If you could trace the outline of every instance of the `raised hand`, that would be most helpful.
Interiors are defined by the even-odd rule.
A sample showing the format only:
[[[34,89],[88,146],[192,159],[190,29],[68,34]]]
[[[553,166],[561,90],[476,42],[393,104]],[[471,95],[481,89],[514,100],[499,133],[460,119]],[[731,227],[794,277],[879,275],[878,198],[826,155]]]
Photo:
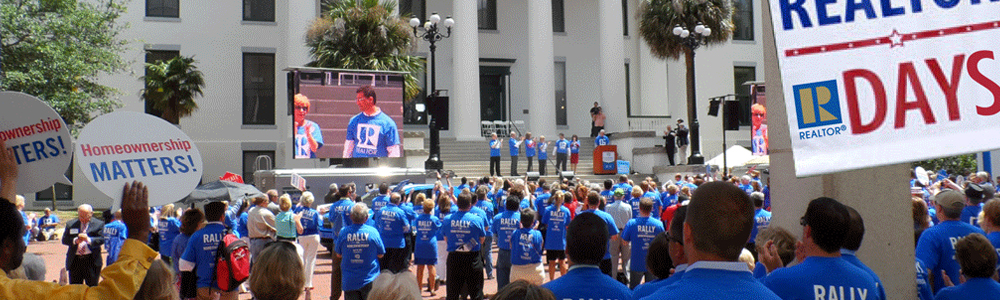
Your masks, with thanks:
[[[130,184],[126,183],[123,190],[121,207],[122,209],[122,218],[127,228],[130,239],[135,239],[145,243],[147,242],[150,230],[150,220],[148,200],[148,188],[139,182],[134,181]]]
[[[0,196],[14,203],[16,195],[16,190],[18,175],[18,167],[13,152],[5,146],[5,141],[0,139]]]

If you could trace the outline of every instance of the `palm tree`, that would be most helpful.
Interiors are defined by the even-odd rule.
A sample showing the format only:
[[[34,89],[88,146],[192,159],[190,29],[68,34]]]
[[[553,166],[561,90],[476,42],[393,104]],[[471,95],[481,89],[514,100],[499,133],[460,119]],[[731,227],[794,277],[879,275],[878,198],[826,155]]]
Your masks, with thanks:
[[[704,159],[699,152],[699,128],[696,111],[694,53],[695,49],[703,44],[707,46],[725,43],[731,38],[733,27],[732,17],[734,13],[731,0],[648,0],[641,3],[639,10],[639,33],[649,46],[654,56],[663,59],[679,59],[680,55],[684,54],[686,66],[688,117],[690,124],[691,159],[688,163],[701,164]],[[711,34],[707,36],[691,37],[685,40],[673,34],[673,29],[678,26],[688,29],[694,29],[699,24],[711,29]]]
[[[141,91],[141,98],[152,103],[152,107],[162,112],[160,117],[173,124],[178,124],[180,118],[190,116],[198,107],[193,98],[203,95],[202,88],[205,84],[202,74],[193,63],[197,62],[191,57],[178,56],[166,61],[158,61],[146,64],[147,74],[142,77],[146,84],[146,88]]]
[[[409,16],[394,16],[393,11],[396,5],[394,1],[364,0],[325,0],[324,4],[329,10],[321,16],[313,20],[306,32],[306,43],[313,61],[306,66],[333,68],[398,71],[407,72],[405,79],[404,99],[414,99],[420,92],[417,76],[424,69],[424,58],[408,55],[415,47],[412,30],[408,25]]]

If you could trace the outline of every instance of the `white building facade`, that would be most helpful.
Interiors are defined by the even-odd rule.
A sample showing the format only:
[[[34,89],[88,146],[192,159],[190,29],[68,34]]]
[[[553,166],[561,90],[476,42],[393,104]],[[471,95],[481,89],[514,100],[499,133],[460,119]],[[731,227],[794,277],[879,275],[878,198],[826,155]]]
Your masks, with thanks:
[[[638,33],[637,0],[400,0],[399,11],[425,20],[433,11],[456,20],[451,37],[437,43],[437,88],[450,97],[450,128],[441,135],[462,140],[482,140],[481,120],[524,121],[522,130],[548,136],[559,134],[588,136],[590,132],[590,108],[598,101],[607,116],[606,131],[654,130],[661,134],[666,125],[687,117],[684,61],[656,60]],[[180,128],[196,142],[204,161],[204,182],[212,182],[227,171],[248,176],[256,169],[255,158],[262,155],[271,157],[275,168],[328,167],[327,160],[292,160],[291,108],[283,68],[304,65],[310,61],[304,42],[305,27],[321,12],[320,0],[254,0],[234,1],[134,0],[121,20],[131,24],[123,36],[132,46],[123,56],[131,62],[130,73],[105,76],[104,83],[122,90],[123,110],[149,112],[139,95],[145,62],[179,55],[194,56],[205,79],[204,97],[197,99],[199,108],[192,116],[181,119]],[[708,116],[708,98],[735,93],[749,101],[749,90],[741,83],[764,79],[760,2],[735,0],[737,32],[733,40],[722,45],[699,48],[696,56],[697,94],[703,156],[710,158],[722,152],[722,117]],[[56,187],[56,200],[75,199],[95,203],[107,198],[86,181],[80,168],[71,173],[76,185]],[[745,110],[741,130],[728,132],[728,144],[749,146],[749,111]],[[52,190],[36,193],[34,206],[48,206]],[[403,125],[406,131],[426,131],[426,119]],[[415,55],[429,57],[429,45],[422,40]]]

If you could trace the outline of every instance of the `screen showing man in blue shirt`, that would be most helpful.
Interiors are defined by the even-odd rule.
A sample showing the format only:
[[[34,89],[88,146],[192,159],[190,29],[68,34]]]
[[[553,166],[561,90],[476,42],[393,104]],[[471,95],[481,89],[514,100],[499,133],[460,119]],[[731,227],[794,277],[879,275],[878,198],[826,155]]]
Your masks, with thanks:
[[[400,137],[396,123],[376,105],[377,101],[377,96],[373,87],[366,85],[357,88],[357,103],[361,112],[353,117],[349,121],[346,134],[343,157],[348,158],[387,157],[400,157],[401,153]]]
[[[385,247],[377,229],[365,224],[368,220],[369,214],[369,208],[363,203],[356,203],[351,210],[350,217],[352,224],[342,229],[337,238],[335,251],[337,257],[341,258],[342,284],[345,300],[362,300],[367,299],[367,294],[371,290],[372,284],[379,273],[379,266],[378,259],[383,257],[385,253]]]

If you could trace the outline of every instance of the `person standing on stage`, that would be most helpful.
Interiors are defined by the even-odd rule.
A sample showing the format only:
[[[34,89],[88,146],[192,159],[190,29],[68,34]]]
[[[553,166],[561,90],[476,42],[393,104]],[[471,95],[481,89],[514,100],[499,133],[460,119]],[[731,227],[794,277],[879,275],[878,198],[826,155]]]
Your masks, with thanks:
[[[687,150],[689,142],[688,136],[689,132],[688,128],[683,124],[683,119],[677,119],[677,129],[675,133],[677,147],[679,151],[679,164],[687,164]]]
[[[491,139],[489,143],[490,151],[490,172],[491,176],[502,176],[500,170],[500,161],[501,157],[500,154],[500,150],[502,143],[498,138],[496,133],[491,133]],[[530,170],[530,164],[529,166],[529,172]]]
[[[520,145],[524,140],[523,138],[519,140],[516,132],[511,132],[510,135],[511,136],[508,142],[511,160],[511,165],[510,176],[520,176],[517,171],[517,165],[518,157],[520,150]]]
[[[531,172],[534,158],[536,153],[536,143],[533,138],[531,132],[526,132],[524,141],[525,145],[525,154],[527,161],[527,172]]]
[[[677,133],[669,124],[664,132],[665,148],[668,158],[669,162],[671,166],[675,165],[676,143],[676,135]]]
[[[570,145],[570,163],[572,167],[572,171],[576,174],[579,161],[580,144],[578,136],[574,134],[571,138]]]
[[[599,146],[608,145],[610,144],[609,138],[605,134],[604,130],[601,130],[598,135],[595,139],[595,146]]]
[[[540,136],[536,148],[536,152],[538,155],[539,168],[539,172],[541,176],[546,176],[546,164],[548,155],[547,148],[548,144],[545,140],[545,136]]]
[[[570,144],[568,140],[566,140],[563,133],[559,133],[559,140],[556,141],[556,145],[555,150],[557,158],[556,167],[558,172],[566,171],[566,166]]]

